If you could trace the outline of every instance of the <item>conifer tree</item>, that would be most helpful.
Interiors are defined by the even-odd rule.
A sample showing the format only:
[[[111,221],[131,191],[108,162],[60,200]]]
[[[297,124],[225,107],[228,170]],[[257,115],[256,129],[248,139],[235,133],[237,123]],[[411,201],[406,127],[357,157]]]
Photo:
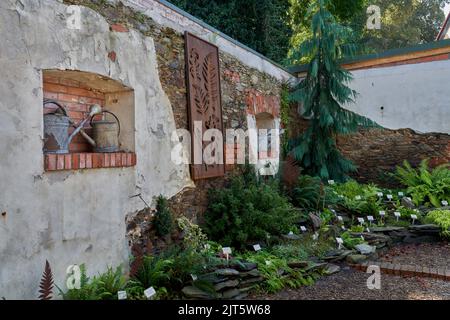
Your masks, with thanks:
[[[340,58],[352,56],[356,49],[354,45],[344,43],[351,37],[351,29],[341,26],[327,9],[330,4],[328,0],[317,0],[310,6],[312,37],[307,40],[294,52],[293,59],[298,61],[300,57],[308,57],[309,63],[308,71],[305,79],[298,84],[291,96],[292,100],[300,103],[299,112],[306,118],[310,119],[308,127],[302,135],[290,142],[291,153],[297,162],[307,174],[319,176],[323,179],[345,180],[347,173],[355,170],[355,166],[339,152],[336,141],[338,134],[346,134],[356,131],[359,125],[373,125],[371,121],[342,107],[343,105],[354,102],[357,93],[347,86],[352,79],[351,74],[340,66]]]

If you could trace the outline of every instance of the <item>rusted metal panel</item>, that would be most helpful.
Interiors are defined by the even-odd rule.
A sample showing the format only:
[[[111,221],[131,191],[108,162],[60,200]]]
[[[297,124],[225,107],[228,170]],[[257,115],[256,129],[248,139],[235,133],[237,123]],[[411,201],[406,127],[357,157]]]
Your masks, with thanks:
[[[219,60],[219,55],[217,47],[187,32],[186,31],[185,36],[186,68],[187,78],[189,114],[190,128],[191,136],[194,137],[194,125],[195,121],[201,121],[202,125],[202,133],[209,129],[219,129],[223,134],[223,126],[221,100]],[[193,179],[196,180],[224,176],[225,172],[225,167],[223,163],[219,164],[194,164],[194,143],[192,143],[192,155],[191,174]],[[205,141],[202,145],[202,151],[210,143]],[[222,147],[222,155],[225,153]]]

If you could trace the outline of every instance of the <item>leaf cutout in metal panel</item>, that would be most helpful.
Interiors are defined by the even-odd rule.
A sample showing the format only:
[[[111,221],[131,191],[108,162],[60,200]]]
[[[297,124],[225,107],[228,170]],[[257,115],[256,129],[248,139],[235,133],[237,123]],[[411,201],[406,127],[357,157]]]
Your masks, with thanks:
[[[218,92],[217,69],[215,65],[215,54],[211,52],[205,58],[203,62],[202,71],[205,89],[208,95],[208,105],[215,111],[217,100]]]

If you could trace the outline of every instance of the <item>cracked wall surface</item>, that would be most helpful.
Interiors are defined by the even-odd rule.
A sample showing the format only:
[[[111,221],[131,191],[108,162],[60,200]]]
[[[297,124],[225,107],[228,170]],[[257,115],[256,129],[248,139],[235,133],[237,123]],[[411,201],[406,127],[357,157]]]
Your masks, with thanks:
[[[160,84],[153,39],[133,30],[125,33],[110,31],[110,26],[101,15],[90,9],[81,6],[81,29],[67,29],[67,6],[55,0],[7,0],[0,2],[0,68],[2,75],[0,82],[0,211],[6,213],[0,217],[0,297],[35,299],[38,295],[38,285],[46,259],[50,262],[57,286],[64,287],[65,271],[69,265],[85,263],[90,275],[104,271],[107,266],[116,266],[128,262],[128,247],[125,236],[125,215],[143,209],[145,205],[138,197],[129,198],[140,193],[148,203],[155,196],[161,194],[170,197],[192,184],[187,167],[174,165],[170,160],[170,136],[176,125],[171,105]],[[136,168],[122,168],[46,173],[43,166],[42,69],[67,69],[91,72],[112,78],[133,89],[135,94],[135,137],[137,164]],[[116,52],[115,62],[108,58],[110,52]]]

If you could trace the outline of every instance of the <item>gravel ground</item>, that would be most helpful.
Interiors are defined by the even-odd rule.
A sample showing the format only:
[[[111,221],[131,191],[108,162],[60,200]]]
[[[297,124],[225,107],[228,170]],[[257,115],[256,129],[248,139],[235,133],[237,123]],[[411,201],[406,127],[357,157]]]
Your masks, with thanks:
[[[321,278],[315,285],[308,287],[302,287],[298,289],[286,289],[276,294],[270,295],[256,295],[249,298],[251,299],[266,300],[450,300],[450,282],[424,278],[404,278],[396,276],[386,275],[381,275],[381,290],[368,290],[366,283],[370,275],[360,271],[356,271],[344,265],[342,271],[328,277]]]
[[[392,248],[384,254],[380,256],[379,261],[399,264],[414,265],[418,265],[423,267],[436,268],[446,268],[450,269],[450,245],[447,243],[442,243],[438,244],[434,244],[400,245]]]

